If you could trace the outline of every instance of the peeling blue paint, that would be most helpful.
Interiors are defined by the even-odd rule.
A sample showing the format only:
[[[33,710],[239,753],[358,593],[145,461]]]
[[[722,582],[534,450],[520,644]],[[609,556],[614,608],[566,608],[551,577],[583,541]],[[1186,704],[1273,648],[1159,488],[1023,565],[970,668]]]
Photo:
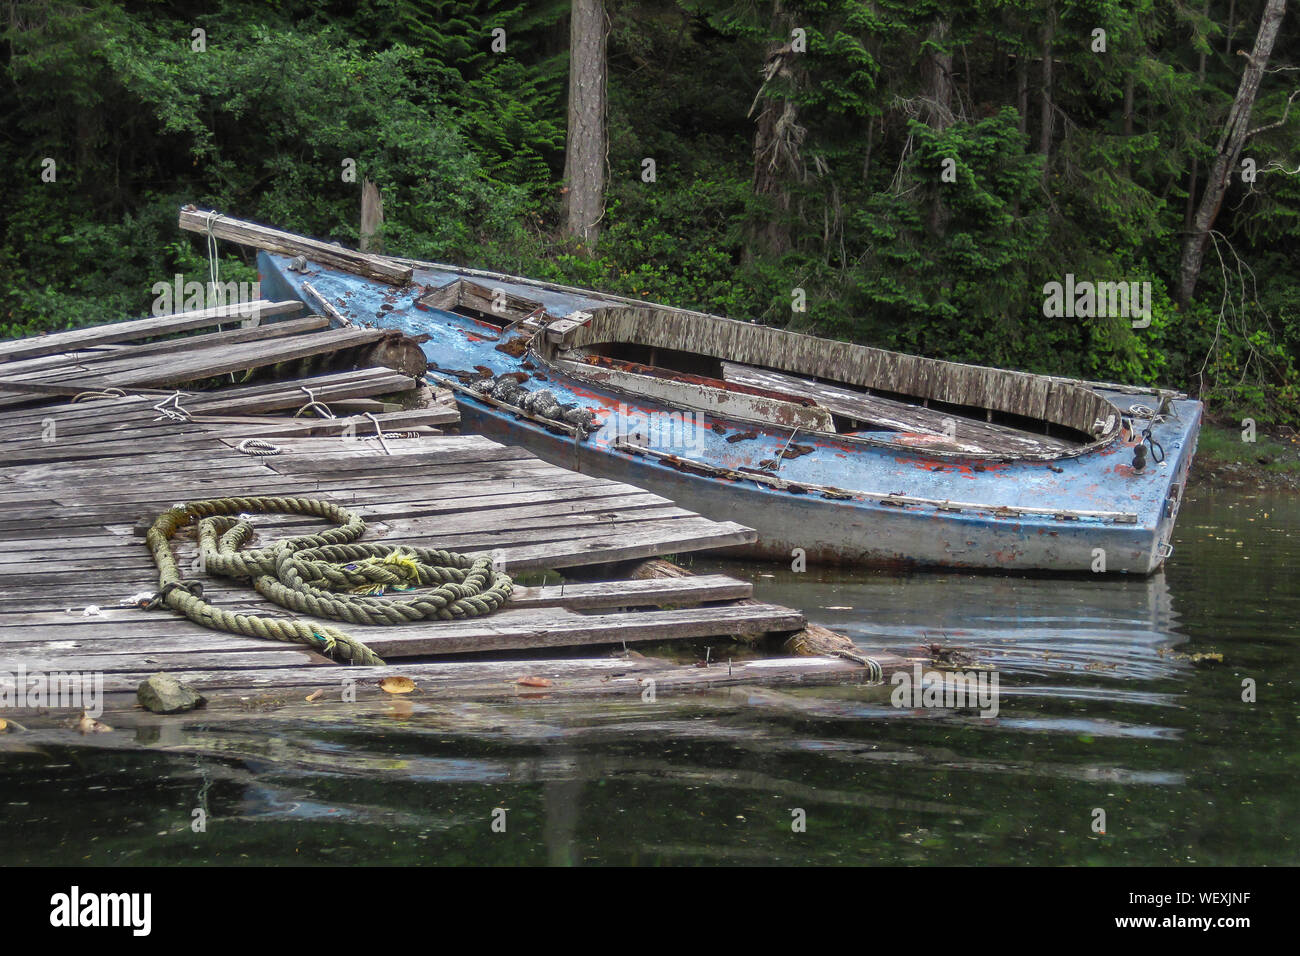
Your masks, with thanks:
[[[613,428],[597,429],[583,441],[560,435],[473,396],[458,393],[466,428],[527,448],[558,464],[635,483],[713,518],[735,520],[760,530],[759,554],[784,558],[801,547],[810,559],[869,564],[934,565],[1017,571],[1092,572],[1103,548],[1106,573],[1150,573],[1159,567],[1167,550],[1200,425],[1202,406],[1195,400],[1174,400],[1169,416],[1151,427],[1166,457],[1135,474],[1132,445],[1118,438],[1099,448],[1046,461],[967,459],[799,433],[795,440],[813,451],[781,462],[777,476],[788,482],[844,489],[854,497],[835,501],[812,491],[804,495],[758,483],[694,474],[649,456],[634,457],[613,448]],[[548,388],[560,402],[588,408],[607,424],[620,405],[636,416],[680,414],[680,409],[575,380],[499,351],[495,330],[476,320],[417,304],[427,292],[464,277],[542,304],[556,318],[609,303],[596,296],[467,275],[451,270],[416,268],[413,285],[399,289],[310,263],[306,274],[289,271],[290,258],[261,252],[258,259],[264,296],[305,299],[300,285],[306,279],[352,322],[427,336],[422,347],[431,364],[447,372],[489,369],[494,375],[524,371],[531,376],[526,388]],[[687,452],[669,435],[644,434],[644,448],[732,469],[758,469],[762,461],[776,459],[791,437],[790,430],[705,415],[698,445]],[[1000,507],[1126,513],[1137,516],[1131,524],[1087,516],[1068,521],[1043,515],[997,514]],[[1095,387],[1095,391],[1125,413],[1134,405],[1159,408],[1157,393],[1136,394]],[[871,494],[981,504],[959,511],[873,500]],[[728,443],[727,438],[747,433],[755,437]]]

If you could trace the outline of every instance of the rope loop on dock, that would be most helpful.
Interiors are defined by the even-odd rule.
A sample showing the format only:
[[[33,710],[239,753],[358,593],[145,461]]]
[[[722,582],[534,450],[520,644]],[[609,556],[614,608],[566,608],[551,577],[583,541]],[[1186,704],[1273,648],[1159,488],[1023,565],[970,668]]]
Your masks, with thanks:
[[[184,580],[170,542],[177,531],[196,521],[201,565],[207,573],[237,579],[250,579],[256,591],[280,606],[304,614],[361,625],[397,625],[425,619],[454,620],[490,615],[509,600],[513,587],[511,577],[495,570],[489,557],[473,558],[447,550],[359,543],[366,525],[357,513],[322,499],[266,496],[211,499],[179,504],[158,516],[145,536],[159,571],[159,592],[149,607],[165,605],[206,627],[253,637],[302,643],[337,659],[356,664],[382,665],[384,661],[363,643],[331,625],[229,612],[206,602],[201,582]],[[243,549],[255,531],[245,516],[257,512],[311,516],[333,522],[335,526],[319,533],[279,540],[268,547]],[[381,600],[385,592],[428,588],[403,600]]]
[[[282,450],[279,446],[264,440],[255,438],[249,438],[242,441],[236,446],[235,450],[246,455],[258,457],[272,457],[281,454]]]
[[[91,390],[78,393],[71,399],[71,403],[80,403],[84,401],[91,401],[109,399],[114,399],[126,397],[126,392],[121,387],[111,386],[101,390]]]

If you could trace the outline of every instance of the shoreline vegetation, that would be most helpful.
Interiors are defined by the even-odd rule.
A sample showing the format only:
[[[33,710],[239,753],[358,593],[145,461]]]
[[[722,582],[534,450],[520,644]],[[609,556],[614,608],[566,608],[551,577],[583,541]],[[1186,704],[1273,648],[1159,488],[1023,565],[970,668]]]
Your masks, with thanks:
[[[1173,387],[1196,395],[1216,419],[1253,420],[1273,434],[1300,420],[1300,225],[1295,74],[1300,22],[1281,0],[1210,0],[1194,9],[1159,4],[1080,6],[1053,0],[1015,0],[989,12],[954,3],[783,0],[740,6],[721,0],[610,0],[329,2],[224,0],[203,9],[173,2],[15,3],[0,30],[0,162],[16,173],[0,196],[0,339],[146,315],[161,282],[257,279],[252,259],[224,243],[211,263],[202,238],[177,234],[174,211],[187,202],[353,247],[524,275],[930,357],[1086,379]],[[1287,473],[1258,448],[1228,453],[1214,475]]]
[[[1269,436],[1259,431],[1254,442],[1242,441],[1242,428],[1226,422],[1206,420],[1201,431],[1189,481],[1190,485],[1218,489],[1246,489],[1300,493],[1300,437],[1294,429],[1284,428]]]

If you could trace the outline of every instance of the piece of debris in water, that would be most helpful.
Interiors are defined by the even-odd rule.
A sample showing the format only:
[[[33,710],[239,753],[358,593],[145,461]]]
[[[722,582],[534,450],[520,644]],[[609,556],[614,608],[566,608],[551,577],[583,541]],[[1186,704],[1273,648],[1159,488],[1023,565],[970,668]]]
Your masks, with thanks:
[[[104,733],[112,731],[112,727],[90,716],[83,710],[75,726],[77,730],[83,734],[94,733]]]

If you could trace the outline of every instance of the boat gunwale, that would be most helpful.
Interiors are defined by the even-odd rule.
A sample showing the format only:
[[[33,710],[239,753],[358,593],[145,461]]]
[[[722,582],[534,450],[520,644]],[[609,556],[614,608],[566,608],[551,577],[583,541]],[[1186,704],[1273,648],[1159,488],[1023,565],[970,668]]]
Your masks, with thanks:
[[[862,445],[898,451],[946,462],[961,461],[992,462],[1048,462],[1073,459],[1088,455],[1124,441],[1121,419],[1132,417],[1131,413],[1125,412],[1108,399],[1094,392],[1097,398],[1107,403],[1115,411],[1116,425],[1110,432],[1091,442],[1054,452],[1036,453],[985,453],[916,446],[866,436],[791,427],[772,422],[756,422],[744,419],[731,419],[749,425],[757,424],[766,427],[854,445]],[[561,378],[569,378],[620,394],[671,407],[671,402],[624,388],[610,382],[580,374],[581,364],[570,360],[554,359],[530,344],[528,360],[545,367],[549,373]],[[654,381],[662,380],[627,372],[626,376]],[[728,419],[728,415],[714,413],[714,417]],[[533,343],[543,330],[539,329],[534,334]]]
[[[589,328],[594,321],[634,309],[661,311],[714,324],[765,330],[832,347],[857,349],[914,363],[931,363],[946,370],[967,369],[1002,377],[1048,383],[1049,390],[1057,386],[1077,389],[1104,406],[1114,422],[1108,430],[1092,440],[1071,447],[1039,452],[951,450],[800,426],[792,426],[764,419],[749,419],[714,413],[717,417],[840,442],[902,451],[938,461],[1043,462],[1075,459],[1125,441],[1123,420],[1134,417],[1098,391],[1101,385],[1053,376],[954,362],[803,334],[690,310],[612,296],[510,275],[396,258],[426,268],[444,269],[457,277],[445,283],[425,286],[425,293],[419,297],[423,308],[459,316],[450,306],[429,303],[429,296],[468,280],[467,276],[486,277],[583,296],[601,305],[586,305],[573,311],[585,313],[583,327]],[[530,332],[528,356],[558,376],[670,407],[692,407],[585,374],[580,363],[558,357],[558,343],[546,335],[548,324],[538,320],[535,313],[510,324],[505,330],[526,329]],[[1115,386],[1136,395],[1175,395],[1156,388],[1142,390],[1135,386]],[[624,370],[623,377],[658,382],[673,381]],[[1087,435],[1086,431],[1076,426],[1042,417],[1041,421]],[[865,389],[872,386],[844,382],[836,387]],[[979,421],[969,416],[953,415],[954,420]],[[987,409],[991,406],[965,403],[964,407]],[[826,408],[810,396],[815,408]],[[787,369],[787,374],[811,375]],[[1028,441],[1035,436],[1023,430]]]
[[[705,319],[745,323],[741,320],[676,306],[537,279],[460,265],[401,257],[380,255],[375,257],[421,270],[441,272],[461,276],[492,279],[583,298],[590,303],[609,303],[674,312]],[[1029,372],[1017,372],[1057,384],[1075,385],[1093,391],[1107,391],[1136,395],[1165,395],[1174,400],[1187,400],[1192,397],[1187,393],[1161,386],[1146,386]],[[911,353],[895,352],[894,354],[924,358]],[[821,339],[828,342],[841,343],[839,339]],[[990,366],[972,366],[1004,371]],[[930,361],[943,362],[948,360],[926,359]]]

